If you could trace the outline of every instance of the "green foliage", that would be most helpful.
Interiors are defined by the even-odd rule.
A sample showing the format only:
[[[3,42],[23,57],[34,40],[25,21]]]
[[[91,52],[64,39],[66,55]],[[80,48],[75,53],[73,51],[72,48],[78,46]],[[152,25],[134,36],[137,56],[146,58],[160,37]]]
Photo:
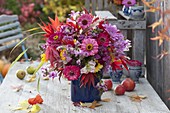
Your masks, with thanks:
[[[82,8],[84,4],[84,0],[45,0],[45,5],[44,3],[43,11],[44,11],[46,15],[51,15],[53,16],[54,14],[58,16],[61,21],[65,20],[66,18],[67,16],[68,18],[68,13],[72,10],[79,11],[77,10],[81,10],[81,8]]]
[[[20,12],[20,10],[18,10],[19,8],[17,4],[16,0],[7,0],[7,2],[5,2],[5,7],[10,10],[15,14],[19,14]]]

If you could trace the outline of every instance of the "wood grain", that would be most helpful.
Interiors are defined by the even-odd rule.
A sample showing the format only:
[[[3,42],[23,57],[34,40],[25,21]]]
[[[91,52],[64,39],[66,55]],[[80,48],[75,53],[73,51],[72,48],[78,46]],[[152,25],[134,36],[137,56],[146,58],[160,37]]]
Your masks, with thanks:
[[[125,95],[121,96],[117,96],[111,91],[105,92],[102,96],[103,100],[105,98],[109,98],[112,100],[109,102],[99,102],[103,105],[94,109],[75,107],[72,103],[70,97],[70,86],[69,81],[65,80],[67,79],[62,78],[60,83],[58,79],[57,79],[46,81],[41,79],[40,84],[40,94],[44,100],[43,104],[41,105],[41,109],[40,113],[169,113],[168,109],[154,90],[145,78],[140,78],[140,82],[136,85],[136,89],[132,92],[126,92]],[[35,62],[32,64],[28,63],[22,63],[22,64],[18,62],[9,71],[1,86],[0,87],[0,109],[0,113],[14,113],[11,109],[15,107],[16,107],[19,102],[35,96],[38,92],[36,90],[37,81],[29,83],[28,83],[24,80],[19,80],[15,75],[16,70],[21,69],[26,69],[27,66],[32,65],[37,66],[39,62]],[[129,96],[134,94],[143,95],[147,96],[148,97],[140,102],[134,102],[130,100]],[[22,90],[18,92],[14,92],[11,88],[11,85],[19,85],[17,84],[21,84],[24,86]],[[19,113],[23,113],[23,111],[15,111],[15,113]],[[113,88],[117,86],[119,84],[115,84],[114,83]],[[36,77],[41,76],[40,72],[39,73]]]

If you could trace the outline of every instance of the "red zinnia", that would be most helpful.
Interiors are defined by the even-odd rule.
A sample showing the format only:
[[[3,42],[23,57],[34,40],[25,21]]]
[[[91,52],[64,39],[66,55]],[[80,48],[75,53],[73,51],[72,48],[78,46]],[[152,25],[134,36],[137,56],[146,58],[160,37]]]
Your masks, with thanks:
[[[64,77],[68,79],[69,80],[77,80],[79,78],[80,74],[80,68],[77,66],[66,66],[63,71]]]
[[[97,39],[98,44],[101,45],[106,46],[106,48],[109,44],[109,34],[105,32],[106,33],[100,33]]]

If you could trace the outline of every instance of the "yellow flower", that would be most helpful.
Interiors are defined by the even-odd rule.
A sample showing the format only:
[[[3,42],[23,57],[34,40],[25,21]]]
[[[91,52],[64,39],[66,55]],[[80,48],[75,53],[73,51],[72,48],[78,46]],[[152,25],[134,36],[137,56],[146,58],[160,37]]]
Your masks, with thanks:
[[[99,71],[103,68],[103,67],[104,66],[99,63],[97,63],[97,66],[95,68],[95,73]]]
[[[61,49],[60,56],[62,60],[66,60],[66,57],[64,55],[66,51],[66,49],[63,49],[62,51]]]
[[[43,62],[47,62],[46,55],[45,54],[41,54],[41,61]]]

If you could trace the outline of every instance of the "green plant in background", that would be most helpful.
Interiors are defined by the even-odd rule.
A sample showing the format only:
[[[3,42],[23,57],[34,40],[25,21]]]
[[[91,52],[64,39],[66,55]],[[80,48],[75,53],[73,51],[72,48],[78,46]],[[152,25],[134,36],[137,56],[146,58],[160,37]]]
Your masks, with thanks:
[[[82,9],[80,8],[82,8],[84,4],[84,0],[45,0],[43,10],[46,15],[57,15],[61,21],[65,20],[67,16],[70,11],[70,10],[74,10],[77,11]]]
[[[56,14],[59,17],[60,21],[66,20],[67,17],[70,12],[70,10],[76,10],[74,11],[82,10],[83,5],[85,0],[0,0],[0,14],[16,14],[19,16],[20,22],[21,22],[23,31],[25,31],[29,29],[38,27],[38,24],[36,23],[40,23],[40,19],[41,20],[45,22],[48,20],[48,16],[53,18]],[[37,36],[32,36],[28,38],[27,37],[26,44],[25,42],[27,48],[31,48],[27,51],[29,57],[35,60],[36,59],[40,56],[40,51],[37,45],[42,42],[42,38],[41,35],[35,35]],[[24,37],[26,37],[31,34],[28,32],[22,32],[24,33]],[[34,31],[30,32],[33,33],[34,33]]]

